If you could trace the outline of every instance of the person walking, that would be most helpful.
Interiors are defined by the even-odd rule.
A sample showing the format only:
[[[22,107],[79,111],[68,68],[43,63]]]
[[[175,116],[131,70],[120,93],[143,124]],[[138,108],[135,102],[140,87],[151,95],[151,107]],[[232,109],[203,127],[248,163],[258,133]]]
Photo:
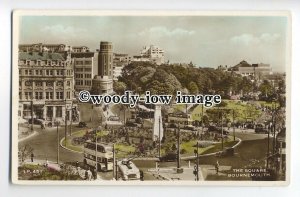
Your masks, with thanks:
[[[34,154],[32,152],[31,154],[31,162],[33,162],[34,158]]]
[[[88,180],[88,170],[85,170],[85,180]]]
[[[218,175],[219,171],[219,164],[218,159],[215,165],[216,174]]]
[[[96,168],[94,168],[92,173],[94,180],[97,180],[97,172]]]
[[[90,169],[88,171],[88,180],[91,181],[92,179],[92,173]]]

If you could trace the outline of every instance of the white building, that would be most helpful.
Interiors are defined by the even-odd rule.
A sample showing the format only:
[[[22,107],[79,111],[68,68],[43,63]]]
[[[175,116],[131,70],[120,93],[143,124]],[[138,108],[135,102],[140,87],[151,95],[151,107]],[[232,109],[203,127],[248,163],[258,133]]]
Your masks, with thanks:
[[[133,61],[146,61],[154,63],[158,65],[164,64],[165,62],[164,51],[160,48],[157,46],[151,45],[149,46],[144,46],[140,53],[140,56],[133,56],[132,62]]]

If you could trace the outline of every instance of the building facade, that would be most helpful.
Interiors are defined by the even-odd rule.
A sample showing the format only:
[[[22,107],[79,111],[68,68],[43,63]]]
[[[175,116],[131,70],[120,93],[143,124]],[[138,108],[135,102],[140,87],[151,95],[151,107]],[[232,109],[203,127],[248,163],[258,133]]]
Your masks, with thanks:
[[[98,65],[98,53],[90,52],[79,52],[75,53],[71,53],[71,56],[73,60],[74,66],[74,87],[75,91],[87,90],[90,91],[92,87],[92,81],[93,77],[98,73],[95,73],[95,66]]]
[[[232,71],[243,76],[247,76],[258,77],[261,75],[268,75],[272,74],[272,70],[270,66],[270,64],[265,64],[261,63],[257,64],[252,64],[252,65],[247,62],[243,60],[238,64],[228,69],[228,71]]]
[[[124,54],[114,53],[113,56],[113,80],[118,80],[118,77],[122,75],[122,69],[131,62],[131,58],[128,54]]]
[[[149,45],[151,46],[144,46],[140,53],[141,56],[143,57],[147,57],[151,60],[150,61],[158,65],[164,64],[165,63],[164,50],[163,50],[157,46],[153,45]]]
[[[113,46],[111,42],[100,42],[100,48],[98,56],[98,71],[97,75],[95,75],[92,81],[92,88],[91,92],[95,94],[113,94]]]
[[[66,52],[65,53],[35,52],[19,52],[18,64],[19,70],[19,116],[25,119],[35,118],[44,120],[48,123],[53,123],[56,121],[64,123],[65,119],[70,120],[75,120],[79,118],[77,112],[77,106],[73,104],[73,75],[74,77],[73,68],[73,63],[70,54]]]
[[[71,47],[64,45],[66,44],[48,44],[39,43],[35,44],[20,44],[19,47],[19,52],[44,52],[42,51],[51,52],[64,52],[69,50],[70,48]]]
[[[98,74],[101,76],[107,76],[112,77],[113,75],[113,46],[111,42],[100,42],[100,49],[98,59]]]

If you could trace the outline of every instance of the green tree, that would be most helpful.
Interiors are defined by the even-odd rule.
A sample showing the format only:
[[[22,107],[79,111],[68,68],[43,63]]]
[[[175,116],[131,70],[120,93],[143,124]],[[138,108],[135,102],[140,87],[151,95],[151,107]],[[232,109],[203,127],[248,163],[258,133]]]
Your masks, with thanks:
[[[118,81],[114,81],[113,83],[113,87],[114,91],[118,94],[123,94],[126,89],[126,84],[124,82]]]
[[[198,94],[199,90],[197,84],[195,82],[191,81],[188,86],[188,89],[191,94]]]

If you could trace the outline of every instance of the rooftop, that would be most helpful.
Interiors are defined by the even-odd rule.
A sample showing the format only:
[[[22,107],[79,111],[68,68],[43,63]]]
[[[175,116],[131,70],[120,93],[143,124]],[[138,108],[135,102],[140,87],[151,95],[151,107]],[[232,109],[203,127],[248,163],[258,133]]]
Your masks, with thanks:
[[[56,53],[42,52],[19,52],[19,60],[65,60],[64,54],[60,53]]]

